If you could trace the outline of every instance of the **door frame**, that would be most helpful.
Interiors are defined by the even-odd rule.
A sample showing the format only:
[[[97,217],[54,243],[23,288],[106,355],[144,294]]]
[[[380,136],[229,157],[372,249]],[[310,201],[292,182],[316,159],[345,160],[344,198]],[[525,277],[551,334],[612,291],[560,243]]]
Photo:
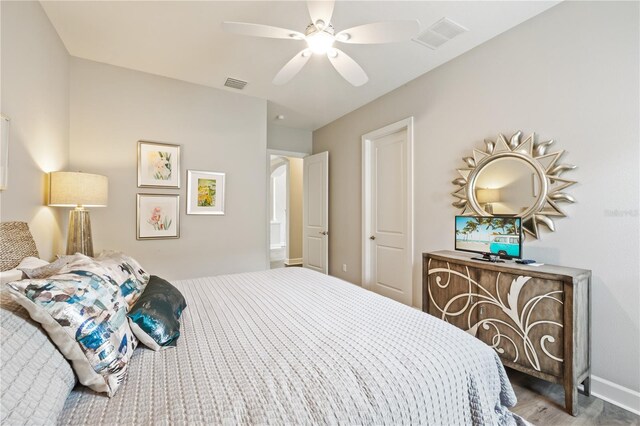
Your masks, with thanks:
[[[265,266],[266,270],[270,270],[271,266],[270,258],[271,246],[270,242],[271,214],[269,207],[271,203],[271,156],[274,155],[298,158],[303,158],[309,156],[309,153],[282,150],[266,149],[266,172],[267,176],[266,183],[266,199],[267,203],[266,232],[266,264]],[[287,195],[286,199],[287,217],[287,228],[290,219],[289,216],[290,212],[289,205],[289,180],[287,177]],[[287,238],[287,244],[289,244],[289,229],[286,230]]]
[[[414,199],[413,156],[414,134],[413,116],[407,118],[368,133],[362,136],[362,286],[367,289],[371,289],[370,259],[371,253],[368,235],[372,232],[371,214],[369,207],[371,200],[371,180],[372,174],[371,165],[373,140],[390,135],[399,131],[406,130],[407,140],[406,158],[407,162],[407,206],[406,204],[408,231],[408,255],[410,259],[407,265],[407,276],[411,278],[411,299],[413,305],[414,291],[413,263],[414,259]]]

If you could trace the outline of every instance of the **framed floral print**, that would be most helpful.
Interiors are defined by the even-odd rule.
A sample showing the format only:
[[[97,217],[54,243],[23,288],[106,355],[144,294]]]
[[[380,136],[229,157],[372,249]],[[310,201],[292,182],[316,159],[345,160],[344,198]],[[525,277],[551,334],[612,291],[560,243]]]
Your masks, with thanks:
[[[180,145],[145,141],[138,141],[138,187],[171,188],[180,189]]]
[[[162,239],[179,238],[179,195],[175,194],[137,194],[137,240],[152,239]]]
[[[225,210],[224,206],[225,200],[225,173],[200,171],[188,170],[187,205],[187,214],[194,215],[224,215]]]

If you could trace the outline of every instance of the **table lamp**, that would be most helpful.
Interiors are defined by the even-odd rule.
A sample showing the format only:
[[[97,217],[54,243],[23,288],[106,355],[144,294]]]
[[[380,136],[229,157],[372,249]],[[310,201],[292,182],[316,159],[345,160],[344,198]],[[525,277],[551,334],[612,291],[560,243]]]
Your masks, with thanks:
[[[93,246],[89,212],[85,207],[106,207],[108,197],[108,180],[106,176],[79,172],[52,172],[49,176],[49,206],[62,207],[76,207],[70,211],[66,254],[80,253],[93,257]]]
[[[500,201],[500,189],[485,188],[481,188],[477,190],[476,195],[478,203],[483,204],[483,209],[489,214],[493,214],[493,207],[492,203]]]

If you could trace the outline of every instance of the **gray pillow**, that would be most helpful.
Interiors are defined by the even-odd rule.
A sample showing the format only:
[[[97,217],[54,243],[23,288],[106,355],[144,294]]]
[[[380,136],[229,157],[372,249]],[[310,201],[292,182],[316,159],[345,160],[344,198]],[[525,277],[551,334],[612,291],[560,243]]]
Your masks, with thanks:
[[[0,294],[0,376],[0,424],[54,424],[64,405],[65,401],[76,383],[75,375],[70,365],[51,341],[39,324],[30,319],[28,313],[10,297],[6,289],[1,289]]]

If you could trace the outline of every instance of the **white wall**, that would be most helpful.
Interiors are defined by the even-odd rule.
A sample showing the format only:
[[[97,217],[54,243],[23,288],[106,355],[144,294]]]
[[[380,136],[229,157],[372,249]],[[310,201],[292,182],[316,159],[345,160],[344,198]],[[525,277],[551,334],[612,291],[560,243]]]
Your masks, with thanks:
[[[266,264],[266,184],[266,101],[237,94],[72,57],[71,65],[70,128],[70,160],[72,169],[107,175],[109,179],[109,207],[91,209],[95,250],[114,249],[129,253],[152,273],[171,279],[264,269]],[[137,188],[136,171],[136,148],[138,139],[181,144],[181,190]],[[136,193],[180,193],[180,239],[136,241]],[[185,215],[187,169],[226,172],[225,216]]]
[[[8,188],[0,193],[0,221],[27,221],[42,258],[49,260],[65,249],[65,237],[62,233],[59,223],[67,221],[67,215],[58,209],[46,207],[45,192],[45,177],[47,172],[65,169],[69,158],[69,55],[43,10],[38,2],[11,2],[1,1],[0,5],[1,15],[1,48],[0,111],[11,118],[10,131]]]
[[[312,152],[312,132],[309,130],[291,128],[273,124],[269,121],[267,128],[268,135],[267,138],[267,145],[268,149],[309,154]]]
[[[565,175],[580,182],[569,191],[578,201],[567,209],[570,217],[557,220],[557,233],[543,233],[541,240],[525,242],[523,255],[543,262],[591,269],[593,273],[593,374],[629,389],[624,394],[637,401],[640,384],[639,170],[639,2],[565,2],[557,6],[313,133],[313,152],[330,151],[330,273],[356,283],[361,281],[361,135],[410,116],[415,117],[415,230],[414,305],[421,305],[421,253],[453,247],[453,216],[459,211],[451,206],[455,170],[463,166],[462,157],[469,156],[474,148],[483,148],[483,139],[522,130],[526,134],[537,131],[540,139],[555,138],[556,148],[567,150],[566,161],[577,165],[578,169]],[[339,266],[348,263],[348,272],[344,274]]]

